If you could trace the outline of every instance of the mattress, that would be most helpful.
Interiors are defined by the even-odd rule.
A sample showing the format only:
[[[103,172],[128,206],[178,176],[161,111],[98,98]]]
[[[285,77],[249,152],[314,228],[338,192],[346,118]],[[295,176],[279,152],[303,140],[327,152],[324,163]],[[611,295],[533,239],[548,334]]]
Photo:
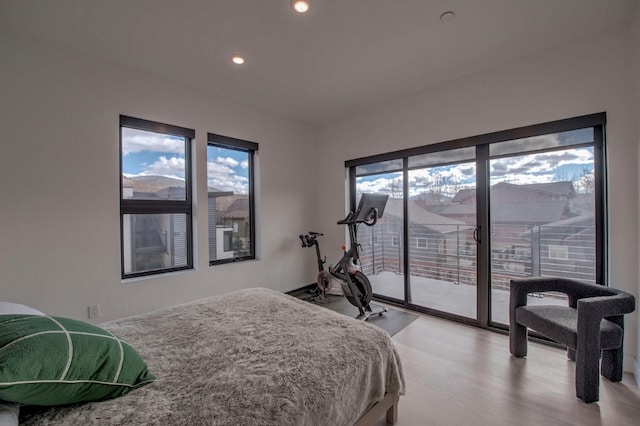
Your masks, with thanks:
[[[352,425],[375,404],[389,394],[403,395],[405,386],[400,358],[389,335],[378,327],[269,289],[251,288],[162,309],[146,314],[100,324],[136,348],[158,380],[124,396],[111,400],[60,407],[21,407],[20,425]]]

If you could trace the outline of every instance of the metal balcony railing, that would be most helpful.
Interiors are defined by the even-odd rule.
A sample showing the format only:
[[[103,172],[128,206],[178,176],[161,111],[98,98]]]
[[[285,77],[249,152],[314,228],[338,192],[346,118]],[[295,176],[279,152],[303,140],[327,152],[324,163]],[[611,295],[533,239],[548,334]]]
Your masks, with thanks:
[[[451,281],[456,283],[476,285],[476,244],[473,238],[473,227],[466,225],[425,224],[411,223],[409,227],[409,238],[406,243],[402,241],[402,229],[400,224],[387,223],[371,228],[360,228],[358,238],[362,247],[361,254],[362,267],[367,275],[387,271],[403,275],[405,244],[408,248],[410,275]],[[595,226],[560,226],[525,224],[509,224],[493,223],[491,230],[491,265],[492,287],[507,287],[510,278],[532,276],[556,276],[576,278],[591,281],[595,280]]]

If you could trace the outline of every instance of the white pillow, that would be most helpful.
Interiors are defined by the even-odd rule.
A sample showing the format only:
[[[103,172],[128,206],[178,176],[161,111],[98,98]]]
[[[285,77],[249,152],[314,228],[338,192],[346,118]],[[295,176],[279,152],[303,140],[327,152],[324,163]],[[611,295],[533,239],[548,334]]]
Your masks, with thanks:
[[[45,314],[33,308],[20,304],[9,302],[4,302],[0,301],[0,315],[9,315],[16,314],[23,315],[21,314],[28,315],[37,315],[44,316]]]
[[[0,426],[17,426],[19,423],[19,404],[0,401]]]

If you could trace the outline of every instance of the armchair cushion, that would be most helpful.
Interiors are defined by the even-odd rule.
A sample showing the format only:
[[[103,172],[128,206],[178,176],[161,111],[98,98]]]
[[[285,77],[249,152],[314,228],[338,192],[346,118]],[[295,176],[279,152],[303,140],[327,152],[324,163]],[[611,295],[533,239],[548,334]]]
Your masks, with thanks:
[[[551,305],[544,305],[542,306],[521,306],[516,309],[516,321],[533,329],[553,340],[575,349],[577,346],[577,334],[578,310],[573,308],[563,306]],[[601,335],[600,342],[601,349],[605,349],[616,348],[622,345],[623,333],[622,328],[616,324],[606,319],[602,319],[600,323],[600,331]]]

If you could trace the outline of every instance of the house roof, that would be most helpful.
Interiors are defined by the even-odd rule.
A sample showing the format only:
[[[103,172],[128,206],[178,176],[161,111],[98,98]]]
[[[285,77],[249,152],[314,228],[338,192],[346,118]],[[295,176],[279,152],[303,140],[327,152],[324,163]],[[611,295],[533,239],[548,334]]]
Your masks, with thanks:
[[[505,182],[499,182],[491,187],[492,191],[497,191],[505,189],[512,190],[516,190],[529,191],[551,195],[571,197],[575,195],[575,189],[572,182],[568,181],[559,181],[557,182],[538,183],[530,184],[513,184]]]
[[[454,197],[453,196],[452,202],[457,203],[461,203],[470,198],[475,197],[476,191],[475,189],[463,189],[458,191]]]
[[[491,207],[491,218],[493,222],[508,223],[541,224],[555,222],[565,217],[569,212],[567,201],[561,200],[556,200],[552,201],[544,201],[513,203],[494,203]],[[451,204],[441,211],[442,216],[447,216],[476,215],[476,208],[475,204]]]
[[[595,213],[588,213],[576,216],[545,224],[536,230],[546,235],[552,234],[555,239],[560,239],[564,241],[580,239],[583,235],[595,233]],[[531,237],[530,232],[520,234],[521,238],[527,239]]]
[[[552,201],[544,201],[513,203],[507,203],[493,204],[491,207],[491,218],[493,222],[506,223],[543,224],[555,222],[566,217],[569,213],[569,209],[567,201],[561,200],[556,200]]]
[[[634,0],[574,0],[552,1],[458,0],[452,3],[420,0],[330,0],[314,1],[308,14],[301,16],[292,11],[287,0],[200,1],[150,0],[117,0],[99,1],[67,0],[45,1],[3,0],[0,4],[0,31],[12,34],[127,68],[140,70],[184,84],[198,91],[229,99],[305,123],[327,124],[449,82],[588,35],[623,26],[633,18]],[[247,62],[240,68],[233,66],[228,58],[234,53],[244,53]],[[456,18],[444,23],[439,17],[450,7]]]
[[[414,201],[409,201],[409,211],[411,224],[416,225],[422,225],[426,228],[436,232],[444,234],[452,232],[456,232],[462,230],[472,229],[472,227],[460,221],[433,213],[427,210],[419,204]],[[397,220],[403,218],[403,200],[396,198],[389,198],[385,210],[382,221],[389,218],[390,216]]]
[[[239,218],[243,218],[248,217],[249,213],[249,199],[245,196],[242,198],[235,199],[227,209],[219,213],[219,217]]]
[[[504,182],[500,182],[491,186],[491,191],[495,192],[507,190],[516,191],[530,191],[555,196],[564,196],[568,198],[574,197],[576,193],[572,182],[568,181],[557,181],[559,182],[554,182],[527,184],[515,184]],[[475,197],[475,189],[463,189],[458,191],[452,200],[455,203],[463,203],[471,198]]]

